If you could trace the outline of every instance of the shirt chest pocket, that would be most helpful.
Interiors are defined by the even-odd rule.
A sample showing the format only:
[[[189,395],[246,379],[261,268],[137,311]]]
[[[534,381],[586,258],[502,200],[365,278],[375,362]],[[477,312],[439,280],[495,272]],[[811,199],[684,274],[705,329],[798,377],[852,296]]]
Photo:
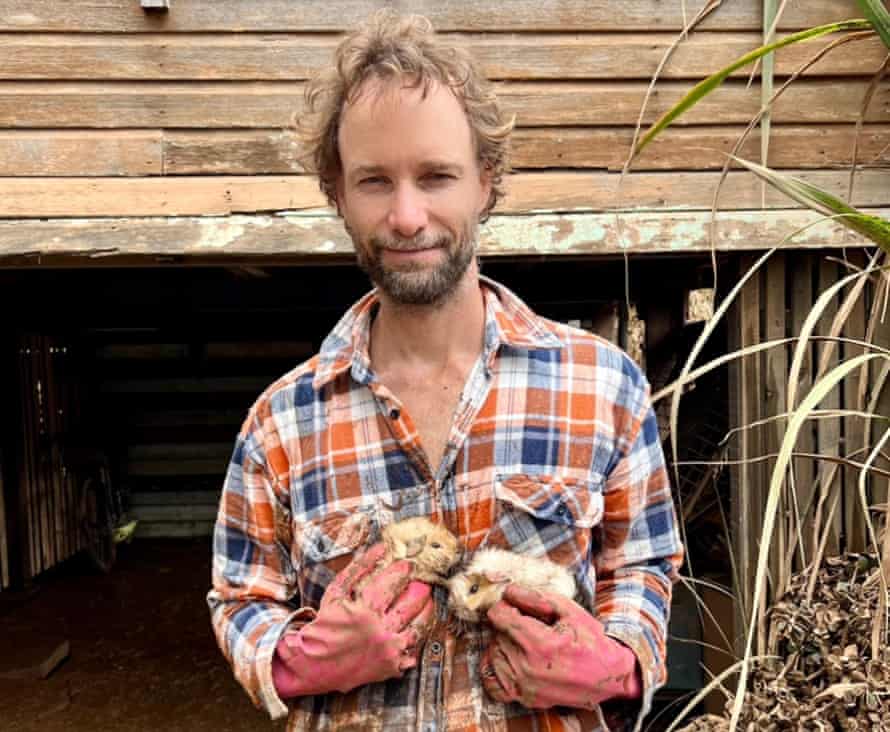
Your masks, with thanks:
[[[593,528],[600,523],[603,513],[602,483],[591,480],[580,480],[568,476],[547,475],[507,474],[496,476],[493,487],[495,515],[491,533],[486,544],[533,556],[546,556],[557,563],[577,569],[586,563],[590,551]]]
[[[338,572],[349,564],[357,553],[365,549],[375,535],[375,528],[369,510],[360,509],[353,511],[336,511],[311,521],[297,522],[295,533],[295,565],[297,569],[298,581],[303,605],[318,607],[325,589]]]

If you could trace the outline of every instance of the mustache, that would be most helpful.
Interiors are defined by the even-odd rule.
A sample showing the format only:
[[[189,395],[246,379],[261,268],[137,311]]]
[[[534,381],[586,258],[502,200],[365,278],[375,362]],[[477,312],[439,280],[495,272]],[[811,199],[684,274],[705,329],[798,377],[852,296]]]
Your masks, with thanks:
[[[452,242],[453,238],[447,234],[430,235],[420,234],[420,235],[407,239],[397,237],[377,236],[372,236],[369,240],[370,245],[376,250],[383,249],[387,249],[399,251],[414,251],[432,248],[448,247]]]

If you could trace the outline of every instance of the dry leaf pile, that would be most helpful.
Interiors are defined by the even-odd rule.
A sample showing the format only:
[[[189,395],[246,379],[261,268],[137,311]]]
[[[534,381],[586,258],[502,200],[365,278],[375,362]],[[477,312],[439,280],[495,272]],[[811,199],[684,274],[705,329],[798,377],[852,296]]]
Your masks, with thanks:
[[[882,584],[877,559],[872,555],[852,554],[826,559],[813,583],[809,571],[792,577],[790,588],[769,613],[769,649],[776,657],[753,664],[739,729],[747,731],[781,732],[794,730],[890,732],[890,648],[887,643],[886,600],[882,603]],[[700,718],[685,727],[682,732],[723,732],[728,729],[728,710],[725,719],[711,715]]]

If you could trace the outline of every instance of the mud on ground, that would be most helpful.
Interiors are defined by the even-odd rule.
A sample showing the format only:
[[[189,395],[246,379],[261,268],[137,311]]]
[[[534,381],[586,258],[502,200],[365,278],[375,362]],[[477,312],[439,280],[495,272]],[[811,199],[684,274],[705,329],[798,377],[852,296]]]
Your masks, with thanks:
[[[40,579],[27,591],[0,593],[0,654],[7,661],[14,653],[25,659],[54,641],[70,641],[70,656],[46,680],[0,680],[0,728],[5,732],[154,732],[159,730],[199,732],[281,732],[283,724],[271,722],[267,715],[255,709],[234,679],[214,640],[205,599],[210,582],[210,542],[203,540],[143,540],[122,548],[119,560],[108,576],[94,574],[84,562],[73,561]]]

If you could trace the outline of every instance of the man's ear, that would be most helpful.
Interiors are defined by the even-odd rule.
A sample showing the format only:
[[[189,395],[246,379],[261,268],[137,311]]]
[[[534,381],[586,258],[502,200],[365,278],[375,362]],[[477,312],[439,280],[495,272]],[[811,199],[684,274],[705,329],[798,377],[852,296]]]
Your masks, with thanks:
[[[480,172],[479,177],[481,193],[480,200],[480,204],[478,208],[478,214],[477,218],[481,219],[484,212],[488,205],[491,195],[493,183],[492,182],[492,173],[491,169],[483,164],[480,164]]]

